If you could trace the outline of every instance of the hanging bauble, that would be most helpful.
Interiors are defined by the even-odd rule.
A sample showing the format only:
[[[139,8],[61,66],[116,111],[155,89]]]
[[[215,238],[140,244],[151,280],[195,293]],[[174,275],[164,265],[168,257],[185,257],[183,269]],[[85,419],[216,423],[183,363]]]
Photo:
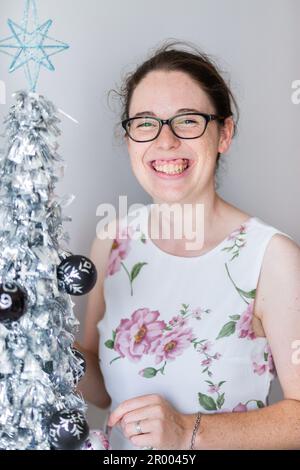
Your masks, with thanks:
[[[97,273],[96,268],[92,261],[81,255],[71,255],[61,262],[57,269],[58,284],[61,290],[65,290],[69,294],[77,296],[86,294],[95,286],[97,279]]]
[[[72,352],[76,359],[77,365],[77,369],[79,369],[75,372],[74,373],[74,383],[76,386],[84,375],[86,370],[86,362],[84,357],[82,353],[76,349],[74,348],[72,348]]]
[[[61,261],[62,261],[73,255],[71,252],[64,250],[59,250],[59,257]]]
[[[89,426],[83,414],[76,410],[65,410],[56,412],[52,417],[49,424],[49,437],[52,450],[79,450],[83,445],[89,434]]]
[[[0,284],[0,321],[4,321],[8,320],[13,321],[17,321],[24,314],[26,309],[25,307],[27,296],[25,290],[18,285],[17,283],[13,282],[5,282],[2,284]]]

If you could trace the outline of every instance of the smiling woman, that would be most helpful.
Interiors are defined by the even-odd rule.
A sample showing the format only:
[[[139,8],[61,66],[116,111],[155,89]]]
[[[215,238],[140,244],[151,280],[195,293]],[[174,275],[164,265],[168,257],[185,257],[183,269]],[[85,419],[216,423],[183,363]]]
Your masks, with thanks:
[[[196,48],[182,49],[180,44],[170,42],[163,45],[126,78],[120,93],[123,100],[122,126],[133,172],[138,181],[155,202],[136,212],[132,222],[126,217],[119,219],[114,241],[101,236],[93,242],[91,257],[98,269],[99,277],[96,288],[89,296],[84,344],[81,349],[87,356],[87,374],[80,386],[86,398],[101,407],[112,406],[109,422],[112,449],[156,448],[162,449],[294,449],[300,446],[300,365],[291,360],[291,344],[300,337],[300,249],[291,237],[257,217],[250,215],[222,199],[215,189],[215,176],[220,156],[229,149],[236,127],[237,108],[233,95],[213,62]],[[153,225],[160,228],[160,216],[174,228],[177,215],[183,212],[188,223],[194,223],[199,205],[205,209],[200,229],[204,232],[204,242],[194,250],[187,249],[185,236],[179,239],[171,235],[166,240],[160,233],[154,243],[152,232]],[[270,385],[277,372],[285,398],[271,407],[268,403]],[[182,210],[171,214],[174,205]]]

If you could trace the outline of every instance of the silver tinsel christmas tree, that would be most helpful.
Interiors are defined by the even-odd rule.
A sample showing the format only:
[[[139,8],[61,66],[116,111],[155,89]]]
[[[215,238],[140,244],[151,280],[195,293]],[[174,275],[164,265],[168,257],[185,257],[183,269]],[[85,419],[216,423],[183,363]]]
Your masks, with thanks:
[[[62,160],[57,153],[57,144],[55,140],[59,133],[57,112],[53,104],[40,95],[30,92],[21,91],[16,94],[16,100],[5,122],[6,126],[7,147],[2,153],[0,165],[0,449],[51,449],[80,448],[88,435],[88,427],[84,417],[86,406],[81,396],[76,393],[76,385],[84,372],[84,361],[80,353],[72,348],[76,331],[79,323],[73,312],[73,304],[68,293],[72,293],[72,286],[82,284],[82,294],[95,284],[94,266],[86,258],[73,256],[65,251],[68,237],[63,228],[63,221],[67,219],[62,213],[62,202],[55,194],[54,189],[61,173]],[[77,257],[81,263],[76,265]]]
[[[69,238],[63,227],[63,222],[70,219],[62,214],[62,209],[69,201],[55,195],[55,185],[62,174],[63,160],[58,154],[59,120],[55,106],[36,91],[40,68],[55,70],[50,57],[67,49],[68,45],[49,36],[48,31],[53,21],[39,22],[35,0],[25,0],[23,20],[20,26],[9,18],[8,23],[12,35],[0,41],[0,50],[13,58],[9,71],[24,68],[30,91],[21,91],[15,94],[15,101],[5,122],[6,145],[0,155],[0,450],[59,449],[81,449],[90,448],[89,428],[85,418],[86,405],[81,395],[76,392],[76,387],[85,370],[85,362],[81,353],[72,347],[79,323],[74,314],[70,294],[82,295],[90,291],[96,283],[97,275],[95,267],[89,259],[69,252],[68,247]]]

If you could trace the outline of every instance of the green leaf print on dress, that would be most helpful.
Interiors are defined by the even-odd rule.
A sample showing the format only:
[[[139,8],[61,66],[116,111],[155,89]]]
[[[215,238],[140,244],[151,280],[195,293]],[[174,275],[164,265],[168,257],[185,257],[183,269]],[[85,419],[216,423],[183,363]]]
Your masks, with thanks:
[[[198,392],[198,397],[199,403],[201,407],[208,411],[216,411],[221,409],[224,404],[225,400],[225,393],[220,393],[220,389],[225,382],[226,384],[226,381],[222,381],[217,384],[212,383],[214,382],[208,381],[204,381],[209,384],[208,394],[215,395],[214,399],[213,397],[203,393]]]
[[[135,264],[130,273],[123,262],[121,262],[121,265],[124,269],[129,279],[131,292],[131,297],[133,294],[133,285],[132,285],[135,278],[137,277],[141,270],[143,266],[149,264],[145,262],[142,262]]]
[[[256,339],[257,337],[253,329],[252,323],[254,312],[254,302],[256,295],[256,289],[246,291],[238,287],[231,275],[227,263],[225,263],[225,266],[227,274],[238,294],[247,305],[246,310],[241,314],[229,315],[229,321],[223,325],[216,339],[218,340],[222,338],[228,337],[236,333],[237,333],[238,338],[252,340]],[[263,353],[261,353],[256,357],[252,357],[252,372],[258,375],[262,375],[267,372],[275,376],[276,371],[270,347],[268,343],[266,343]],[[247,300],[251,298],[251,302]]]
[[[229,320],[221,329],[216,339],[227,337],[233,335],[238,330],[242,330],[241,334],[247,336],[247,335],[254,336],[253,332],[249,330],[249,319],[252,315],[253,303],[249,303],[246,299],[255,299],[256,289],[246,291],[238,287],[232,278],[229,271],[228,264],[225,262],[225,266],[227,274],[238,294],[249,307],[247,309],[242,315],[236,314],[229,315]],[[229,236],[228,239],[233,240],[233,245],[223,248],[222,251],[226,250],[226,251],[234,253],[232,257],[229,261],[231,261],[239,255],[240,251],[246,244],[247,224],[242,225]],[[247,322],[247,328],[244,327]]]
[[[256,293],[256,288],[249,291],[244,290],[239,288],[234,281],[231,276],[227,263],[225,263],[225,266],[227,274],[238,294],[247,305],[246,310],[240,315],[229,315],[229,320],[221,329],[216,339],[224,338],[224,337],[233,335],[237,330],[240,338],[246,338],[253,339],[256,337],[254,332],[252,328],[252,324],[254,301]],[[247,298],[248,299],[253,299],[252,302],[248,302]]]
[[[230,274],[229,269],[227,263],[225,263],[225,267],[229,278],[237,292],[239,294],[243,301],[244,301],[248,304],[249,302],[245,299],[255,299],[256,293],[256,289],[253,289],[249,291],[246,291],[239,288],[233,280]]]
[[[252,328],[253,309],[254,305],[254,301],[256,294],[256,288],[249,291],[244,290],[239,288],[231,277],[227,263],[225,263],[225,266],[227,274],[238,294],[247,305],[246,310],[241,314],[234,314],[229,316],[229,320],[221,329],[216,339],[218,339],[233,335],[237,330],[239,338],[245,338],[254,339],[256,336]],[[246,299],[254,299],[250,302]]]
[[[216,338],[217,340],[222,338],[231,336],[237,331],[240,338],[246,338],[253,339],[256,337],[252,327],[252,322],[254,302],[256,294],[256,289],[251,289],[250,291],[246,291],[238,287],[234,281],[229,271],[228,263],[225,264],[226,273],[238,294],[247,305],[247,309],[241,314],[235,314],[229,315],[229,321],[225,324],[224,324]],[[234,254],[230,261],[239,256],[240,250],[246,245],[247,225],[248,224],[240,225],[240,228],[233,232],[228,238],[234,241],[233,245],[222,249],[233,252]]]
[[[215,385],[213,382],[206,380],[205,382],[209,385],[208,389],[206,393],[198,392],[198,400],[200,405],[204,410],[209,411],[218,411],[222,410],[222,412],[245,412],[254,407],[252,405],[249,409],[248,407],[250,403],[255,404],[257,409],[265,406],[261,400],[251,399],[244,403],[238,403],[233,409],[225,408],[224,407],[226,399],[225,396],[225,392],[221,392],[221,386],[228,381],[221,381]]]

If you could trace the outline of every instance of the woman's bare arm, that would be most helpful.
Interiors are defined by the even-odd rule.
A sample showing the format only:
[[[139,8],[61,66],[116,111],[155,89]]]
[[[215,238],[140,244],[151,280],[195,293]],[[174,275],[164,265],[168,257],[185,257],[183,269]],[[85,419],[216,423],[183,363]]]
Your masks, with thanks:
[[[101,408],[105,408],[109,407],[111,400],[109,395],[106,389],[102,374],[99,365],[98,349],[99,341],[99,335],[97,327],[98,322],[103,318],[105,311],[105,303],[103,289],[103,284],[109,255],[113,241],[110,237],[105,239],[96,238],[93,243],[90,254],[90,258],[94,263],[96,267],[98,275],[97,282],[94,288],[88,295],[85,316],[85,324],[84,337],[81,345],[76,341],[74,346],[81,351],[85,358],[86,362],[86,371],[85,375],[78,384],[78,389],[83,395],[86,400],[95,405]]]
[[[284,399],[270,406],[260,409],[246,412],[226,413],[203,415],[196,449],[300,449],[300,319],[300,249],[298,245],[283,235],[274,235],[270,243],[266,253],[261,273],[257,296],[260,315],[272,352],[279,379],[284,393]],[[192,430],[194,417],[190,417]]]

